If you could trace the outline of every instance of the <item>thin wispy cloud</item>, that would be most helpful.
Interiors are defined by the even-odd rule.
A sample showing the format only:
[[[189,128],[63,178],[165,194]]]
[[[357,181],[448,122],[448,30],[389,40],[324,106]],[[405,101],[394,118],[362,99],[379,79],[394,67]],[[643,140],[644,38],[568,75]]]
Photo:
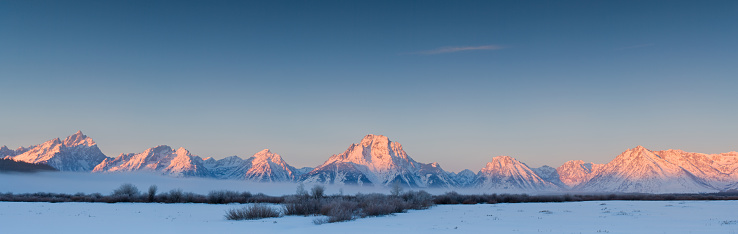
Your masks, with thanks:
[[[647,43],[649,44],[642,44],[627,46],[623,47],[615,48],[615,50],[623,50],[634,49],[653,46],[656,44],[652,43]]]
[[[493,50],[498,50],[506,48],[498,45],[484,45],[482,46],[459,46],[443,47],[431,50],[412,52],[406,54],[416,54],[429,55],[440,54],[453,53],[466,51],[470,51]]]

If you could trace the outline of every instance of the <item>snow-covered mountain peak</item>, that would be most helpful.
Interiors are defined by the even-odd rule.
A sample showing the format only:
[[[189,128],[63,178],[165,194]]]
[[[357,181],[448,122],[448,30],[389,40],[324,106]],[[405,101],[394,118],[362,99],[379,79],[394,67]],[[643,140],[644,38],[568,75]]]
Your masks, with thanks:
[[[374,144],[387,145],[389,141],[388,137],[381,135],[368,134],[363,138],[359,144],[365,147]]]
[[[0,148],[0,158],[6,157],[12,157],[18,154],[13,150],[10,150],[7,146],[3,146],[1,147]]]
[[[279,154],[275,154],[270,151],[270,149],[263,149],[252,156],[256,159],[263,160],[281,160],[281,156]]]
[[[147,154],[151,153],[162,154],[171,152],[173,150],[170,146],[166,145],[158,145],[158,146],[151,148],[150,148],[143,152]]]
[[[492,170],[509,167],[509,166],[513,166],[516,164],[523,164],[521,163],[515,159],[509,156],[497,156],[492,158],[492,161],[488,162],[484,168],[481,170]]]
[[[560,166],[557,170],[576,168],[582,170],[587,173],[591,173],[593,169],[593,163],[585,163],[584,161],[580,160],[572,160],[566,162]]]
[[[401,144],[389,140],[386,136],[380,135],[374,135],[370,134],[365,137],[359,145],[354,144],[345,152],[338,156],[346,161],[351,162],[361,165],[365,165],[371,168],[372,171],[383,171],[388,170],[391,168],[403,167],[409,164],[415,164],[415,161],[408,157]]]
[[[465,169],[461,171],[456,175],[463,176],[472,176],[472,177],[476,175],[477,174],[472,171],[468,169]]]
[[[533,170],[523,163],[509,156],[498,156],[493,158],[491,162],[487,163],[485,167],[481,169],[476,183],[479,188],[490,188],[506,190],[518,190],[522,191],[531,190],[553,190],[557,187],[549,182],[545,181],[533,171]]]
[[[534,173],[526,165],[513,158],[509,156],[498,156],[493,158],[492,157],[492,161],[487,163],[485,167],[479,171],[483,174],[506,175],[525,174],[529,172]]]
[[[60,144],[63,142],[59,139],[61,138],[55,138],[53,139],[48,141],[43,143],[44,144],[40,144],[44,146],[51,145],[55,145]]]
[[[122,154],[114,159],[109,159],[102,162],[93,169],[93,172],[114,172],[137,171],[148,171],[177,176],[205,176],[209,174],[207,170],[202,164],[201,158],[191,155],[189,151],[181,147],[174,151],[170,146],[164,145],[160,145],[155,147],[147,149],[141,153]]]
[[[565,163],[556,169],[556,170],[559,175],[560,181],[567,186],[572,187],[576,186],[580,184],[584,183],[590,179],[595,175],[597,170],[603,166],[602,164],[586,163],[581,160],[572,160]]]
[[[177,149],[175,153],[178,155],[191,155],[189,151],[186,149],[182,147],[181,147]]]
[[[531,169],[523,163],[509,156],[499,156],[492,158],[492,161],[487,163],[485,167],[480,170],[481,174],[500,174],[504,175],[523,174],[532,173]]]
[[[81,145],[89,147],[95,145],[96,143],[90,138],[85,135],[80,131],[79,131],[74,134],[67,137],[63,142],[65,146],[69,147],[73,147]]]
[[[513,158],[509,156],[499,156],[492,158],[492,161],[487,163],[485,167],[480,170],[484,174],[503,174],[507,175],[526,170],[530,170],[526,165]]]
[[[574,189],[585,191],[596,191],[639,192],[654,193],[677,192],[702,192],[715,191],[704,180],[697,177],[680,165],[684,159],[677,151],[661,151],[655,152],[640,146],[632,149],[628,149],[611,161],[604,165],[596,171],[596,175],[585,183],[579,185]]]
[[[615,160],[633,160],[648,159],[651,161],[661,159],[661,157],[650,150],[644,147],[640,145],[636,147],[625,151],[618,156],[617,156]]]
[[[669,149],[667,150],[663,150],[663,152],[681,153],[687,153],[683,150],[679,149]]]
[[[272,153],[269,149],[265,149],[253,155],[253,157],[249,159],[250,163],[250,167],[246,172],[244,177],[249,180],[266,182],[267,181],[288,181],[294,179],[295,176],[293,172],[295,168],[289,165],[283,160],[279,154]]]
[[[13,159],[17,161],[22,161],[30,163],[44,163],[62,171],[90,171],[98,164],[107,158],[98,148],[94,141],[78,131],[77,133],[68,137],[63,141],[59,138],[55,138],[38,145],[22,148],[22,147],[15,151],[16,156]]]
[[[364,137],[358,144],[354,143],[343,153],[331,156],[326,162],[304,176],[303,180],[308,182],[317,181],[328,183],[345,183],[386,185],[396,182],[400,182],[406,185],[423,187],[434,186],[448,186],[454,183],[437,163],[432,165],[419,163],[410,158],[399,143],[390,141],[386,136],[370,134]]]
[[[224,157],[226,158],[220,159],[224,162],[241,162],[245,160],[238,156],[233,155],[235,156]],[[206,160],[216,160],[214,159],[210,157]],[[218,161],[220,161],[219,159]]]

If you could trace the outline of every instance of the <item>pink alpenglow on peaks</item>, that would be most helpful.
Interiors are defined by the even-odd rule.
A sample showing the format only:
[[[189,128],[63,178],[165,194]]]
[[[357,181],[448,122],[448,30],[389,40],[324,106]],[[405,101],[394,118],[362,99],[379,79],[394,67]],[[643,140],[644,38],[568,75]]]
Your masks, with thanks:
[[[91,171],[94,167],[107,158],[100,150],[94,141],[79,131],[62,141],[58,138],[50,140],[39,145],[31,146],[27,148],[20,147],[15,153],[18,154],[12,158],[15,160],[31,163],[38,163],[47,164],[61,171]]]
[[[606,164],[587,163],[581,160],[568,161],[557,168],[546,166],[532,168],[512,157],[506,156],[495,157],[476,173],[468,169],[457,173],[444,171],[438,162],[422,163],[416,161],[405,151],[400,143],[391,141],[387,136],[370,134],[350,146],[342,153],[332,155],[322,164],[314,168],[306,167],[298,169],[291,166],[279,155],[268,149],[262,150],[245,159],[238,156],[231,156],[220,159],[196,156],[183,147],[175,149],[165,145],[156,146],[139,153],[121,154],[113,159],[105,156],[91,138],[79,131],[63,139],[55,138],[37,145],[22,147],[12,150],[6,146],[0,147],[0,158],[26,162],[47,164],[61,171],[75,171],[103,173],[122,172],[146,172],[178,177],[199,177],[267,182],[294,182],[359,185],[364,186],[389,186],[395,184],[416,188],[438,187],[445,188],[472,188],[492,193],[581,192],[594,193],[699,193],[724,191],[738,188],[738,152],[711,154],[696,153],[673,149],[658,151],[652,151],[640,145],[626,150]]]
[[[245,179],[253,181],[266,182],[282,182],[294,180],[295,176],[294,172],[296,169],[285,162],[280,155],[272,153],[269,149],[264,149],[249,159],[250,163],[250,167],[246,172]]]
[[[574,187],[587,181],[591,179],[599,170],[603,165],[603,164],[586,163],[581,160],[573,160],[565,163],[556,169],[560,177],[561,182],[570,188]]]
[[[552,183],[544,180],[526,165],[511,157],[507,156],[496,156],[478,173],[479,177],[475,183],[475,187],[503,192],[507,191],[511,192],[532,191],[554,191],[559,188]]]
[[[451,187],[457,183],[437,164],[430,165],[417,162],[407,155],[399,143],[390,141],[386,136],[370,134],[366,136],[357,144],[353,144],[343,153],[331,156],[327,161],[302,177],[301,181],[337,184],[380,185],[382,186],[397,183],[412,187]]]
[[[71,147],[81,145],[85,146],[90,147],[97,144],[93,141],[93,140],[85,135],[80,131],[79,131],[74,134],[66,138],[63,143],[66,146]]]
[[[93,172],[133,172],[138,171],[157,172],[165,175],[169,175],[178,177],[193,176],[207,176],[210,174],[204,165],[202,165],[202,159],[196,156],[191,155],[189,151],[181,147],[175,150],[165,145],[161,145],[156,147],[150,148],[141,153],[135,154],[122,154],[114,159],[107,159],[94,168]]]
[[[599,168],[596,175],[586,182],[573,188],[578,191],[595,192],[609,191],[630,193],[631,192],[656,193],[672,193],[687,192],[692,193],[713,192],[717,190],[704,179],[697,177],[692,173],[679,166],[676,162],[684,159],[683,158],[668,160],[654,152],[649,150],[642,146],[638,146],[627,150],[608,163]]]

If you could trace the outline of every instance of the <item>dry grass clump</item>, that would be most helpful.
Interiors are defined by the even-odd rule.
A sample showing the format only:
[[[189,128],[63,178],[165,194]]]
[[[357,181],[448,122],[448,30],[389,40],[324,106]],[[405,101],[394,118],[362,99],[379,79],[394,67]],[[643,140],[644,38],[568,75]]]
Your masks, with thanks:
[[[227,211],[225,217],[229,220],[252,220],[265,218],[280,217],[282,216],[282,212],[278,209],[262,203],[256,203],[254,205],[236,209],[231,209]]]

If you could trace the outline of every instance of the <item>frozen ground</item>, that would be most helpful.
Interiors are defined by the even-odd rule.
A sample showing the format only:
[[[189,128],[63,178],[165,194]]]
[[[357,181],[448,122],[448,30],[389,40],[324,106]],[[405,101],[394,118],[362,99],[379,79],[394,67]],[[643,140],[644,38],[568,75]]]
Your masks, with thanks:
[[[389,216],[360,219],[348,222],[318,225],[313,224],[314,217],[285,217],[251,221],[228,221],[223,218],[225,210],[245,205],[173,204],[35,203],[0,202],[0,230],[4,233],[245,233],[445,233],[645,233],[738,233],[738,201],[606,201],[601,202],[549,203],[498,204],[490,205],[439,205],[428,210],[416,211]]]

